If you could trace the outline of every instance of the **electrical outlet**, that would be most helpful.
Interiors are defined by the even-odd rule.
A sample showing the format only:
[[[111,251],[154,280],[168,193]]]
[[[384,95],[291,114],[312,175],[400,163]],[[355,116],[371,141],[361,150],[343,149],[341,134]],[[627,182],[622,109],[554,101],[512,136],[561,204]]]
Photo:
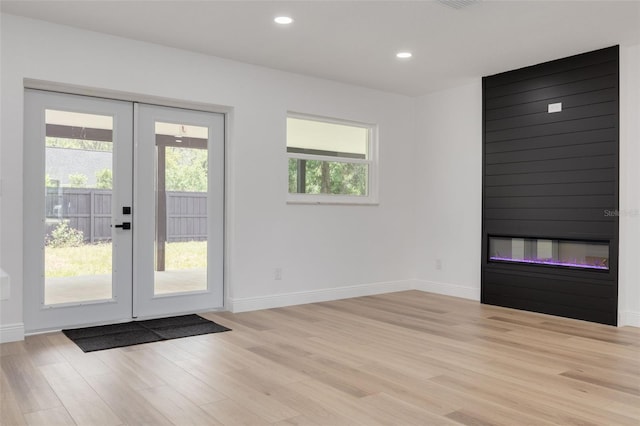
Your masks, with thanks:
[[[440,259],[436,259],[435,262],[435,266],[437,270],[442,270],[442,260]]]
[[[277,280],[282,280],[282,268],[280,267],[276,267],[274,271],[274,279]]]

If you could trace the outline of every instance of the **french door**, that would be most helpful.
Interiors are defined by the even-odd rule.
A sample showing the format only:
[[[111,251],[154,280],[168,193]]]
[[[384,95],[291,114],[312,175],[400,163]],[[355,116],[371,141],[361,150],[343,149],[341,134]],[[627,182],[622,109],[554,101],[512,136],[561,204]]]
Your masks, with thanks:
[[[32,90],[25,91],[24,270],[26,332],[121,321],[221,308],[223,304],[224,115],[219,114]]]

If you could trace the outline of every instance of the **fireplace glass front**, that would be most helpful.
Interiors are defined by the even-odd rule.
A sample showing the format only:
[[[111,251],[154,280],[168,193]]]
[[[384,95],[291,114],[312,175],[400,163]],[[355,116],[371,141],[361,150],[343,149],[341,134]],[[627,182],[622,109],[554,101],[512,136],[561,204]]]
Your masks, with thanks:
[[[536,264],[553,266],[605,270],[609,270],[609,244],[605,242],[600,242],[569,240],[501,237],[489,237],[489,261],[528,264]]]

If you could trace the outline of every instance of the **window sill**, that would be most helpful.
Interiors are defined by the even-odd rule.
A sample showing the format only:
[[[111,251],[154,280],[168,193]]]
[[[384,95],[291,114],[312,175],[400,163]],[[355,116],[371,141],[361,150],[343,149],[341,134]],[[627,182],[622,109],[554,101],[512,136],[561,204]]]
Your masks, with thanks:
[[[322,205],[350,205],[373,206],[378,206],[379,202],[377,198],[369,197],[361,197],[341,196],[337,195],[333,196],[311,195],[302,195],[288,194],[286,202],[288,204]]]

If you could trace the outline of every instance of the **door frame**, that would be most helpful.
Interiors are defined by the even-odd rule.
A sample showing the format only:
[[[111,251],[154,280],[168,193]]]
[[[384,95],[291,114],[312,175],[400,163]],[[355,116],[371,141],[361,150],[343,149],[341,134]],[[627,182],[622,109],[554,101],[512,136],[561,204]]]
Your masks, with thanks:
[[[216,113],[223,115],[224,132],[223,147],[223,213],[222,276],[222,307],[217,309],[209,308],[192,311],[223,311],[232,309],[230,296],[232,292],[230,282],[233,224],[234,198],[229,190],[233,185],[234,180],[228,164],[233,155],[232,135],[228,124],[233,122],[234,108],[230,106],[141,94],[116,90],[91,87],[29,78],[25,78],[23,83],[25,96],[27,91],[43,91],[55,94],[88,97],[97,99],[121,101],[133,104],[138,103],[174,108],[205,112]],[[24,279],[22,304],[24,313],[25,335],[34,334],[61,329],[59,327],[42,327],[37,329],[30,327],[28,319],[29,283],[26,261],[32,256],[25,243],[23,251],[23,267]],[[134,317],[131,312],[130,318],[118,321],[94,318],[86,325],[98,325],[129,320]],[[25,197],[23,201],[24,223],[23,236],[29,222],[28,215],[30,214]],[[26,189],[27,173],[24,173],[26,183],[22,186]],[[134,304],[130,303],[129,311]]]

